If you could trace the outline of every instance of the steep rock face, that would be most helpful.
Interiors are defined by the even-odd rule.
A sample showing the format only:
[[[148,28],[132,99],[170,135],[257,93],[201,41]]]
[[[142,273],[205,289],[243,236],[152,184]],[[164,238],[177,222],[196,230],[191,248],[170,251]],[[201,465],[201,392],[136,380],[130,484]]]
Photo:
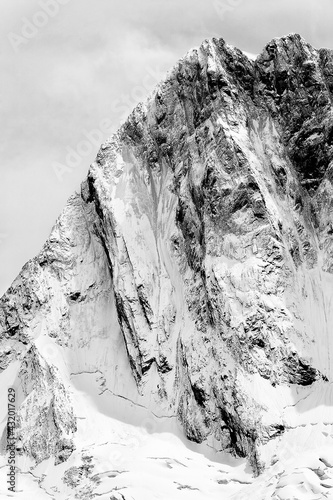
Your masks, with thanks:
[[[333,320],[332,171],[332,116],[333,52],[314,49],[296,34],[270,42],[254,62],[221,39],[208,41],[182,59],[146,102],[136,108],[117,134],[103,144],[79,194],[72,196],[40,254],[27,264],[1,301],[1,366],[4,371],[16,366],[22,450],[39,462],[53,454],[61,462],[74,450],[75,428],[70,389],[74,374],[99,371],[103,379],[103,390],[134,401],[160,417],[177,418],[188,439],[249,457],[256,473],[265,465],[259,454],[265,443],[281,435],[291,425],[279,396],[280,387],[324,384],[332,378],[330,325]],[[32,405],[35,409],[33,426],[30,417]]]

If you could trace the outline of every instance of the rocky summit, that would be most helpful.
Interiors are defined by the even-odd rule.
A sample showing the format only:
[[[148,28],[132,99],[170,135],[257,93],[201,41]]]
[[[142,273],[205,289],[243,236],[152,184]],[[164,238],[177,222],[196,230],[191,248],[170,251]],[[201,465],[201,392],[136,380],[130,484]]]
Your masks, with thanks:
[[[17,498],[54,499],[148,500],[203,499],[312,499],[333,498],[333,117],[333,50],[312,48],[300,35],[292,34],[270,41],[254,61],[222,39],[207,40],[180,60],[143,104],[138,105],[116,134],[102,145],[79,192],[70,198],[40,253],[27,263],[0,301],[1,477],[1,491],[6,495],[8,388],[15,388]]]

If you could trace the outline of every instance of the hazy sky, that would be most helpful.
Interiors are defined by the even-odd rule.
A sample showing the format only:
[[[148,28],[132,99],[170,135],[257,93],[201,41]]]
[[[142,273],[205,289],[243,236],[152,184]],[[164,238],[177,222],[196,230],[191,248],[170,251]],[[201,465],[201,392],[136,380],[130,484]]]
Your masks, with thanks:
[[[78,188],[97,152],[99,143],[109,135],[139,101],[143,99],[170,67],[192,47],[198,46],[206,37],[222,37],[229,43],[251,53],[257,53],[274,37],[297,32],[316,47],[333,47],[333,32],[331,27],[333,6],[332,0],[71,0],[0,0],[1,11],[0,26],[0,58],[1,64],[0,93],[1,121],[0,162],[2,191],[0,201],[0,295],[8,287],[26,261],[38,252],[68,197]]]

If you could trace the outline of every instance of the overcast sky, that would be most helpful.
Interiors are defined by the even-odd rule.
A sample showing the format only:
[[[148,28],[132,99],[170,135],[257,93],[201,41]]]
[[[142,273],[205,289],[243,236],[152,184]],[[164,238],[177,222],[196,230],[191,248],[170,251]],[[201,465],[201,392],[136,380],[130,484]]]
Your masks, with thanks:
[[[221,37],[245,51],[256,54],[274,37],[297,32],[316,47],[333,47],[333,1],[327,0],[75,0],[0,0],[1,11],[0,26],[0,52],[1,70],[0,85],[1,129],[0,154],[1,158],[0,239],[0,295],[5,291],[27,260],[38,253],[52,226],[70,194],[78,188],[97,152],[99,143],[111,134],[136,104],[145,97],[170,67],[191,48],[197,46],[207,37]]]

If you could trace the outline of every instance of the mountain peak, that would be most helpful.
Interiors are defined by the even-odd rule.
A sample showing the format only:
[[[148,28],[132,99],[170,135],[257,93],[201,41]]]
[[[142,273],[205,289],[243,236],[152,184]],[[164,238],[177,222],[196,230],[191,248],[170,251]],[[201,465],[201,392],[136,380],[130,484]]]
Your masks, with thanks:
[[[208,498],[211,481],[217,486],[210,498],[220,498],[222,489],[228,498],[264,498],[284,489],[290,481],[289,499],[304,482],[311,489],[311,481],[297,476],[297,457],[303,453],[306,468],[325,464],[325,474],[329,475],[331,438],[324,426],[330,425],[332,337],[328,334],[333,320],[332,165],[332,131],[333,53],[312,48],[298,34],[271,40],[254,62],[222,39],[207,40],[180,60],[146,100],[137,106],[116,134],[102,145],[80,192],[71,197],[39,255],[28,263],[0,302],[2,384],[16,387],[21,471],[25,471],[27,457],[48,493],[59,499],[71,495],[98,494],[120,488],[135,483],[137,490],[124,491],[123,498],[143,490],[142,498],[157,498],[155,482],[138,485],[138,474],[126,451],[128,435],[135,444],[135,452],[151,475],[162,473],[159,464],[172,472],[163,498],[176,498],[171,487],[179,483],[178,469],[192,471],[191,489],[199,488],[198,498]],[[205,478],[200,489],[193,474],[202,459]],[[42,472],[47,459],[56,480],[46,482]],[[159,453],[153,446],[181,455],[181,460]],[[207,458],[222,462],[224,473],[214,468]],[[245,469],[246,461],[251,465],[255,480]],[[165,432],[170,446],[160,442]],[[315,493],[327,491],[321,482]],[[4,426],[2,442],[7,442]],[[322,443],[322,453],[314,444]]]

